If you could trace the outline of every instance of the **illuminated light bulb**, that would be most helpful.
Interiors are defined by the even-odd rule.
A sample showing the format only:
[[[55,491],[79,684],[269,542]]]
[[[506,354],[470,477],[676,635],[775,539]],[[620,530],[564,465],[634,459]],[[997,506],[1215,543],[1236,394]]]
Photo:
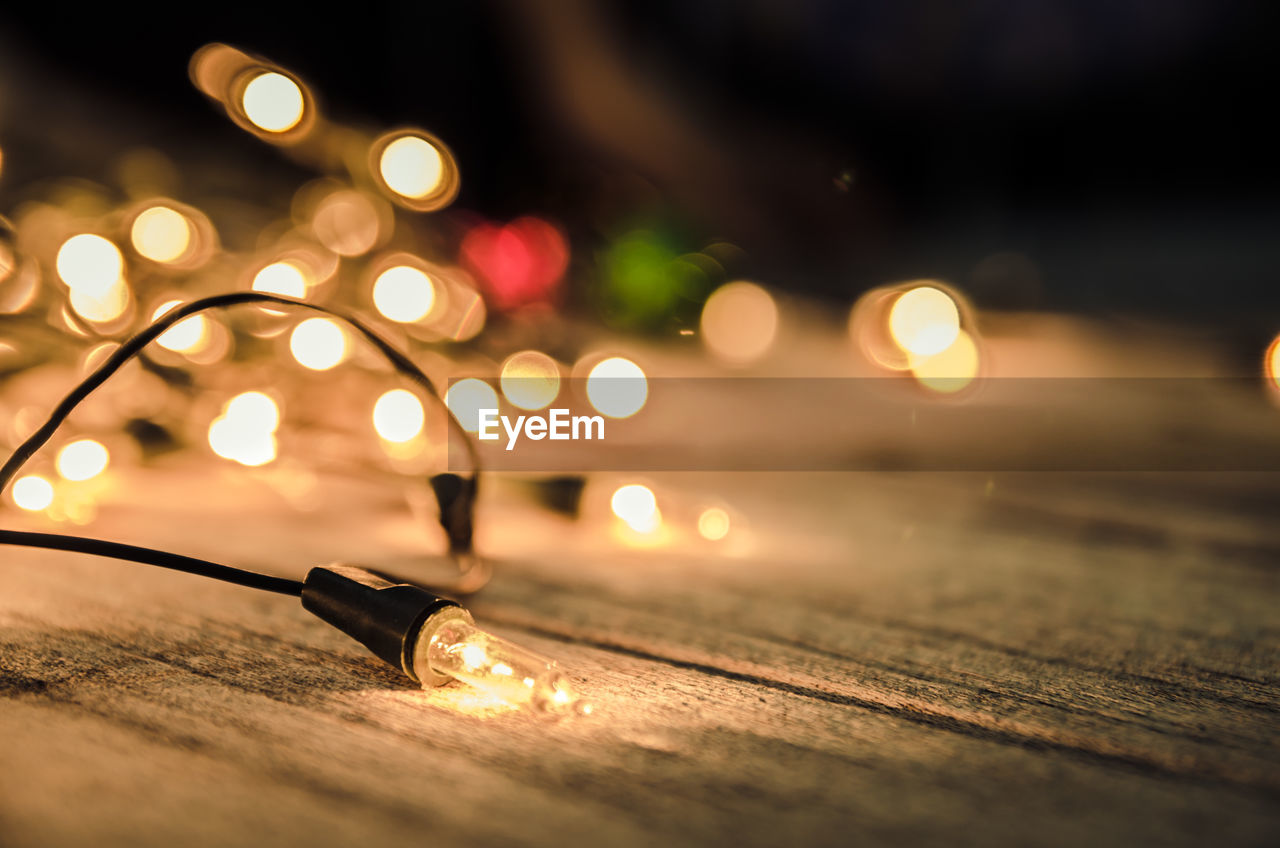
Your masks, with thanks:
[[[909,355],[928,356],[941,353],[953,344],[960,331],[959,312],[954,300],[942,290],[929,286],[921,286],[907,291],[896,299],[889,313],[889,330],[896,344]]]
[[[553,661],[478,628],[467,610],[452,601],[417,586],[393,583],[365,569],[342,564],[312,568],[307,574],[301,592],[302,607],[365,645],[376,655],[428,689],[457,681],[470,685],[491,700],[502,702],[511,707],[525,707],[548,718],[591,712]]]
[[[208,439],[211,449],[219,456],[250,467],[262,466],[274,460],[277,454],[276,439],[274,433],[251,426],[223,415],[209,424]]]
[[[109,287],[100,295],[94,295],[83,289],[73,288],[70,293],[69,302],[76,314],[93,323],[107,323],[115,320],[124,314],[129,307],[130,301],[129,287],[118,277],[114,284]]]
[[[410,199],[422,199],[434,193],[441,185],[445,167],[444,159],[439,149],[425,139],[414,135],[406,135],[391,142],[382,150],[378,165],[380,174],[388,187],[397,194]]]
[[[472,434],[479,430],[479,409],[497,409],[499,406],[497,394],[487,382],[477,378],[466,378],[453,383],[446,392],[445,401],[450,411],[464,430]]]
[[[441,677],[454,679],[467,684],[496,699],[514,706],[523,706],[549,716],[590,713],[590,709],[579,697],[566,677],[551,660],[476,627],[469,613],[459,607],[447,607],[433,615],[424,623],[413,653],[414,672],[425,685],[435,682]]]
[[[82,481],[90,479],[103,472],[109,463],[109,453],[101,443],[92,439],[81,439],[67,444],[57,454],[55,464],[58,473],[65,479],[72,481]]]
[[[275,72],[263,72],[247,83],[242,95],[241,103],[245,115],[252,124],[265,131],[276,133],[284,132],[296,126],[303,119],[305,103],[302,91],[298,84],[285,75]]]
[[[730,518],[726,511],[717,507],[712,507],[704,510],[699,516],[697,525],[699,534],[704,538],[710,541],[719,541],[728,535],[730,528]]]
[[[307,280],[302,270],[294,263],[287,261],[279,261],[264,266],[254,277],[251,288],[255,291],[300,299],[305,297],[307,289]]]
[[[425,421],[425,412],[420,400],[413,394],[401,388],[385,392],[376,402],[373,411],[373,422],[376,431],[381,438],[393,443],[402,443],[410,441],[422,431]]]
[[[157,344],[169,350],[182,353],[196,352],[203,348],[208,341],[210,333],[208,319],[202,315],[194,315],[180,321],[160,335],[156,340]],[[183,303],[176,300],[165,302],[152,315],[153,322]]]
[[[911,367],[913,375],[920,384],[938,393],[954,393],[966,387],[976,377],[979,367],[979,356],[976,344],[968,333],[962,330],[951,345],[940,353],[923,357],[911,356]]]
[[[375,279],[372,295],[375,306],[381,314],[393,321],[401,323],[412,323],[423,319],[430,313],[436,302],[435,284],[427,274],[413,266],[397,265],[384,271]]]
[[[273,433],[278,429],[281,418],[279,408],[275,400],[265,393],[257,391],[248,391],[235,396],[224,406],[224,417],[244,428],[266,433]]]
[[[60,246],[55,264],[59,276],[74,293],[79,293],[83,298],[98,300],[105,299],[122,278],[124,267],[123,256],[115,244],[103,237],[92,234],[80,234],[71,237]]]
[[[733,364],[744,365],[760,359],[772,346],[777,332],[778,314],[774,300],[764,288],[750,282],[732,282],[718,288],[705,302],[700,321],[702,341],[710,353],[718,359]]]
[[[595,409],[605,415],[614,418],[627,418],[639,411],[646,402],[648,394],[647,380],[642,369],[632,361],[621,357],[613,357],[604,360],[591,369],[587,379],[586,388],[588,399]]]
[[[54,490],[52,484],[44,478],[38,475],[28,475],[16,480],[12,488],[12,495],[15,503],[20,509],[36,512],[46,509],[52,504],[54,497]]]
[[[503,364],[500,375],[500,386],[503,394],[510,403],[522,409],[537,410],[546,407],[554,401],[560,390],[560,376],[558,364],[549,356],[538,351],[529,350],[513,354]]]
[[[290,338],[290,348],[294,357],[300,364],[309,369],[319,371],[329,370],[341,363],[346,358],[347,350],[346,335],[338,324],[327,318],[310,318],[299,323],[294,329]]]
[[[1280,390],[1280,334],[1271,344],[1264,358],[1266,374],[1274,387]]]
[[[193,232],[191,223],[186,216],[174,209],[164,206],[155,206],[142,211],[134,220],[131,230],[131,241],[136,251],[145,258],[160,263],[171,263],[183,257],[191,246]]]
[[[654,494],[648,487],[638,484],[629,484],[621,487],[615,491],[611,499],[611,507],[615,515],[632,529],[639,533],[649,533],[656,529],[660,522],[660,514]]]

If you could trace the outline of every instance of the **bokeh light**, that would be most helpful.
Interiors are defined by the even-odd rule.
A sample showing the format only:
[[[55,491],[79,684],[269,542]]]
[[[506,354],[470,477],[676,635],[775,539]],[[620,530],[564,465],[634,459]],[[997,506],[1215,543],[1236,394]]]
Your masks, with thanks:
[[[651,231],[639,230],[623,236],[610,245],[602,257],[602,293],[608,317],[615,323],[637,326],[659,326],[678,312],[683,305],[701,298],[708,285],[707,273],[695,263],[687,260],[672,244],[672,238]]]
[[[197,352],[207,343],[210,333],[208,319],[202,315],[194,315],[180,321],[158,337],[156,343],[168,350],[183,353]],[[158,307],[152,315],[152,321],[158,319],[183,303],[178,300],[171,300]]]
[[[710,353],[718,359],[733,364],[743,365],[757,360],[769,350],[775,338],[778,324],[778,311],[773,299],[764,288],[749,282],[732,282],[717,289],[708,299],[702,311],[701,322],[702,341]]]
[[[346,334],[336,322],[330,319],[318,317],[304,320],[295,327],[290,337],[290,349],[295,359],[306,368],[319,371],[332,369],[343,361],[347,354],[347,341]]]
[[[301,268],[295,263],[286,260],[270,263],[259,270],[252,281],[251,289],[255,291],[300,299],[305,297],[307,289],[307,279]]]
[[[372,417],[375,430],[381,438],[394,443],[408,442],[422,432],[425,421],[425,412],[421,401],[411,392],[401,389],[395,389],[382,394],[375,403]]]
[[[262,466],[274,460],[277,454],[276,439],[274,433],[261,431],[238,426],[233,420],[220,416],[211,423],[208,433],[209,444],[217,455],[251,467]]]
[[[645,406],[648,395],[648,384],[643,370],[632,361],[621,357],[611,357],[600,362],[592,368],[587,378],[586,391],[590,403],[598,412],[613,418],[628,418]]]
[[[628,484],[617,489],[611,499],[611,508],[615,515],[637,533],[649,533],[656,529],[661,520],[655,495],[648,487],[638,484]]]
[[[435,284],[425,272],[411,266],[397,265],[382,272],[375,280],[372,293],[374,305],[381,314],[391,320],[401,323],[412,323],[422,320],[430,313],[436,302]]]
[[[730,527],[730,517],[724,509],[717,507],[711,507],[704,510],[699,516],[697,525],[699,534],[704,538],[710,541],[719,541],[729,534]]]
[[[513,354],[503,363],[500,374],[500,387],[505,398],[514,406],[528,410],[542,409],[552,403],[558,395],[560,387],[560,369],[554,359],[538,351],[529,350]]]
[[[258,391],[247,391],[234,396],[224,407],[224,416],[248,428],[268,432],[274,432],[278,429],[281,418],[279,407],[275,400],[268,394]]]
[[[414,135],[405,135],[387,144],[381,153],[378,165],[380,174],[388,187],[397,194],[410,199],[420,199],[428,197],[440,188],[446,165],[440,150],[424,138]]]
[[[476,378],[466,378],[453,383],[447,390],[445,398],[446,404],[465,432],[474,433],[479,430],[479,409],[497,409],[499,405],[497,393],[486,381]]]
[[[275,434],[281,419],[278,405],[270,396],[262,392],[251,391],[236,395],[223,407],[223,413],[210,424],[208,438],[211,449],[219,456],[249,467],[258,467],[269,463],[277,457],[277,442]]]
[[[940,353],[949,348],[956,339],[960,330],[959,312],[955,302],[946,292],[931,286],[920,286],[906,291],[895,300],[889,314],[889,329],[895,343],[910,355],[929,356]]]
[[[74,288],[70,291],[69,302],[75,313],[92,323],[101,324],[112,322],[124,315],[129,308],[131,300],[131,293],[121,277],[98,296],[86,289]]]
[[[492,305],[499,309],[510,309],[527,304],[549,302],[553,300],[568,264],[569,252],[565,238],[555,226],[539,218],[527,216],[502,226],[486,223],[477,224],[468,231],[461,243],[462,258],[476,275]]]
[[[20,508],[28,511],[40,511],[46,509],[52,504],[54,497],[54,490],[52,484],[42,476],[36,475],[28,475],[20,478],[13,483],[12,494],[15,504]]]
[[[279,133],[292,129],[302,120],[305,108],[303,93],[299,85],[288,77],[278,72],[265,72],[254,77],[245,87],[240,101],[245,115],[252,124],[266,132]]]
[[[123,257],[117,246],[104,237],[93,234],[83,233],[71,237],[62,244],[57,254],[55,265],[59,276],[70,289],[88,299],[100,300],[106,297],[122,278],[124,267]]]
[[[170,263],[181,259],[189,250],[193,236],[192,225],[185,215],[167,206],[154,206],[143,211],[135,218],[131,228],[131,241],[135,249],[141,256],[159,263]]]
[[[381,235],[381,225],[378,210],[370,199],[360,192],[352,190],[342,190],[331,193],[318,203],[312,217],[312,230],[318,241],[330,250],[344,257],[355,257],[365,254],[379,242]]]
[[[56,456],[55,465],[58,474],[65,479],[72,481],[83,481],[93,478],[105,470],[109,462],[109,452],[101,443],[93,439],[81,439],[69,443],[59,450]]]
[[[1265,368],[1267,376],[1273,387],[1280,390],[1280,335],[1278,335],[1271,344],[1264,358]]]
[[[928,356],[910,355],[911,371],[920,384],[938,393],[955,393],[968,386],[979,372],[979,355],[977,346],[970,334],[961,329],[951,345],[942,352]]]

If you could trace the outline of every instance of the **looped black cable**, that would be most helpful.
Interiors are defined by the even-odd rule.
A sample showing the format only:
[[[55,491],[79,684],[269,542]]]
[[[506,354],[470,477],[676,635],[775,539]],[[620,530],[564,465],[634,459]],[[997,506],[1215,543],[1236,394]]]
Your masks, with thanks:
[[[319,305],[261,292],[237,292],[199,299],[171,310],[125,342],[63,399],[40,427],[18,446],[0,469],[0,493],[7,487],[30,458],[51,439],[58,428],[82,401],[153,341],[181,320],[206,310],[252,303],[268,303],[317,311],[342,320],[355,329],[388,359],[397,372],[411,379],[445,409],[447,425],[457,432],[466,448],[471,467],[471,476],[439,475],[459,480],[459,485],[450,487],[452,496],[446,503],[435,480],[432,487],[440,508],[440,519],[450,542],[450,552],[461,569],[458,584],[464,594],[476,591],[487,581],[488,568],[476,568],[477,559],[470,549],[472,516],[480,471],[476,446],[453,415],[426,374],[413,361],[360,320]],[[65,550],[139,562],[200,575],[255,588],[292,595],[301,594],[301,583],[152,549],[75,536],[0,530],[0,543]]]

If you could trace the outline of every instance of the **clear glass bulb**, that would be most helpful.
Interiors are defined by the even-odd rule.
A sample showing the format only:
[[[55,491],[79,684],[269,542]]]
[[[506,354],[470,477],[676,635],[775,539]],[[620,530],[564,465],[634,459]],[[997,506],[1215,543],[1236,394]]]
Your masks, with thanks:
[[[426,687],[450,679],[457,679],[513,706],[528,706],[537,712],[550,715],[582,714],[590,712],[590,707],[583,702],[554,662],[476,627],[467,612],[453,606],[433,615],[423,626],[414,652],[414,671]]]

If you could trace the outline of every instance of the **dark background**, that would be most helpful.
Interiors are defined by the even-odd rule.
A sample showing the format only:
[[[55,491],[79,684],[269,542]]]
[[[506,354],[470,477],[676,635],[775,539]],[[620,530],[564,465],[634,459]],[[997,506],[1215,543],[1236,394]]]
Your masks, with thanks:
[[[216,39],[271,58],[309,81],[335,118],[373,125],[420,124],[450,142],[463,166],[462,206],[500,220],[534,212],[562,221],[579,256],[624,227],[660,221],[695,247],[724,238],[747,251],[744,272],[776,287],[850,300],[863,289],[891,280],[931,276],[956,282],[985,307],[1046,308],[1213,325],[1261,339],[1280,325],[1280,210],[1276,203],[1274,4],[1191,0],[989,0],[985,2],[666,1],[565,3],[472,2],[360,3],[336,9],[182,8],[67,7],[46,2],[11,5],[0,17],[8,90],[98,93],[146,118],[146,134],[161,150],[184,145],[229,147],[250,162],[275,162],[272,152],[235,128],[188,83],[186,63],[197,46]]]

